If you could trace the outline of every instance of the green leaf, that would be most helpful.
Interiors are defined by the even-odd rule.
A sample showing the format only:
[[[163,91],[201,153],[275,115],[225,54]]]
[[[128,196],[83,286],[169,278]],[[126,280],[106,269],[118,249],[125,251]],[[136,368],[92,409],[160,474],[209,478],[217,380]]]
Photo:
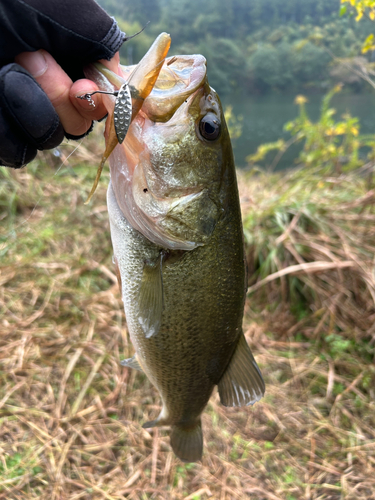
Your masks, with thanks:
[[[341,5],[340,8],[339,12],[339,16],[341,17],[346,14],[347,10],[347,6],[345,5]]]

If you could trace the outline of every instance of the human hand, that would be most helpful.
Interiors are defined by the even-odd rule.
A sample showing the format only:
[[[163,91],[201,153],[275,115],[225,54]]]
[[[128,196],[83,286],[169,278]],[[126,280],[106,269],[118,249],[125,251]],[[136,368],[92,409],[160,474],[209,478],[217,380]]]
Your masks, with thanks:
[[[100,93],[93,96],[95,107],[86,100],[77,99],[75,96],[93,92],[99,90],[97,85],[93,81],[86,79],[80,79],[74,82],[49,53],[43,50],[33,52],[26,52],[22,53],[15,58],[16,63],[25,68],[42,88],[52,104],[59,117],[66,134],[69,137],[80,137],[85,134],[90,127],[93,120],[98,120],[102,118],[106,115],[106,110],[102,102]],[[117,74],[119,60],[119,54],[117,53],[110,61],[102,60],[100,61]]]
[[[113,20],[92,0],[83,0],[79,2],[68,0],[61,2],[50,0],[27,0],[20,3],[22,9],[18,12],[19,16],[12,16],[14,4],[18,4],[18,0],[2,0],[0,7],[0,41],[6,40],[5,47],[13,47],[0,57],[0,105],[0,164],[17,168],[29,162],[36,156],[37,150],[49,149],[57,146],[63,139],[64,135],[69,138],[80,138],[91,130],[93,120],[105,117],[106,111],[102,104],[100,93],[93,96],[95,108],[86,101],[78,99],[74,96],[99,90],[95,83],[86,79],[78,79],[83,73],[82,68],[87,63],[104,57],[111,60],[102,60],[111,70],[117,72],[119,57],[117,50],[125,38]],[[36,7],[40,8],[33,18],[28,18],[27,30],[18,18],[30,13]],[[2,23],[10,28],[4,32],[1,28]],[[73,15],[80,16],[80,23]]]

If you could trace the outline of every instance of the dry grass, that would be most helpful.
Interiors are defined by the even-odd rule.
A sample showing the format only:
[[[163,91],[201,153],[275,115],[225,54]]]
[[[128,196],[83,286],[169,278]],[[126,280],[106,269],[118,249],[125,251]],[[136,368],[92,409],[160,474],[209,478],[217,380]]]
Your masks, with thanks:
[[[245,232],[248,242],[248,258],[251,269],[249,294],[261,289],[268,283],[274,284],[266,289],[268,294],[275,292],[281,301],[308,306],[309,312],[324,308],[334,317],[334,327],[342,332],[355,330],[363,338],[375,341],[375,278],[374,269],[375,247],[375,191],[372,180],[373,162],[366,166],[367,176],[363,176],[364,170],[333,176],[323,175],[318,171],[296,171],[282,176],[263,174],[257,177],[242,173],[242,192]]]
[[[370,338],[347,321],[345,335],[328,343],[324,337],[335,329],[337,314],[323,302],[300,318],[280,280],[274,280],[253,295],[247,306],[244,322],[246,335],[265,377],[267,388],[266,397],[253,408],[227,409],[220,405],[216,392],[203,415],[205,447],[202,463],[184,465],[172,454],[166,429],[145,431],[140,424],[157,416],[160,406],[159,396],[143,375],[119,366],[119,360],[132,354],[111,259],[111,246],[105,206],[106,175],[89,207],[83,205],[94,177],[101,147],[98,134],[69,159],[69,165],[53,175],[61,160],[48,154],[38,163],[2,178],[0,190],[0,357],[1,361],[0,412],[0,498],[53,500],[104,499],[236,500],[246,498],[261,500],[375,499],[375,422],[373,344]],[[251,208],[246,184],[241,184],[245,212]],[[73,148],[64,145],[61,150],[65,155]],[[279,268],[297,264],[288,260]],[[350,332],[353,341],[343,345]],[[269,305],[262,294],[267,289]],[[315,279],[315,287],[324,286]]]

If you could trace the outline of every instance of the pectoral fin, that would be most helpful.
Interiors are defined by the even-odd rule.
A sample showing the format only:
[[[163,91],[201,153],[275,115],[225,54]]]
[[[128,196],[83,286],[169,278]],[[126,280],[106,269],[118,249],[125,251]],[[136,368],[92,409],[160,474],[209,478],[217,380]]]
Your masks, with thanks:
[[[162,271],[162,259],[161,255],[155,263],[145,263],[139,293],[139,315],[138,320],[147,339],[158,333],[161,323],[163,307],[163,294]]]
[[[121,365],[126,367],[130,368],[143,372],[143,370],[135,354],[132,358],[125,359],[120,362]]]
[[[261,399],[265,391],[265,385],[260,371],[243,334],[242,333],[230,362],[218,385],[219,392],[221,403],[225,406],[239,406],[252,405]]]

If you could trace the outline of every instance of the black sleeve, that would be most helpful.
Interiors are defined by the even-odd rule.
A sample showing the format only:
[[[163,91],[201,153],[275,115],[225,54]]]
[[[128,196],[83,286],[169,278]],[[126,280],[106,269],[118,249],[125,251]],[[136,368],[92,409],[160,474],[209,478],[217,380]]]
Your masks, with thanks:
[[[68,138],[80,138],[70,136],[64,132],[58,116],[47,96],[30,74],[14,62],[15,56],[22,52],[43,49],[51,54],[73,81],[84,77],[82,66],[99,59],[111,59],[126,39],[114,20],[93,0],[0,0],[0,164],[17,168],[31,161],[37,155],[37,150],[50,149],[61,143],[65,134]]]
[[[52,55],[73,80],[83,77],[82,67],[86,64],[101,59],[111,59],[121,46],[125,39],[125,34],[121,32],[114,19],[109,16],[94,0],[0,0],[0,67],[13,62],[16,55],[22,52],[44,49]]]

